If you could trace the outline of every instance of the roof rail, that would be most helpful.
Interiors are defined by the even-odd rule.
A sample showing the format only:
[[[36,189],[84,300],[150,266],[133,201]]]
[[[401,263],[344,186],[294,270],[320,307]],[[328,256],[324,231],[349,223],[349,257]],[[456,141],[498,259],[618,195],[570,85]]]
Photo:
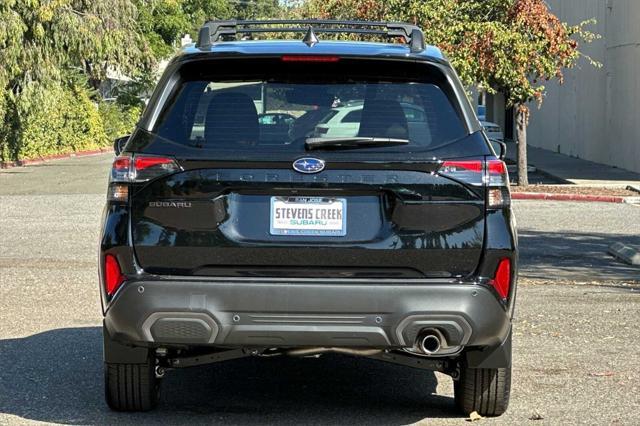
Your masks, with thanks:
[[[208,21],[201,27],[196,47],[207,50],[215,42],[233,39],[239,34],[268,33],[274,32],[307,33],[305,40],[317,40],[314,33],[337,33],[371,35],[392,38],[403,38],[404,42],[408,44],[412,53],[417,53],[425,50],[424,34],[418,26],[406,23],[373,22],[363,21],[320,20],[308,20],[222,20]]]

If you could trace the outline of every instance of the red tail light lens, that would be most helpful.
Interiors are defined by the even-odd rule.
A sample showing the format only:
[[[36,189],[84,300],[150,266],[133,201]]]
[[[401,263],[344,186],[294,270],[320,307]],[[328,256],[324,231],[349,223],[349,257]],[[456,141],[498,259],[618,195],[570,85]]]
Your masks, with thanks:
[[[499,263],[495,275],[494,279],[490,281],[490,283],[502,299],[507,299],[509,294],[511,281],[511,260],[507,258],[503,258]]]
[[[125,278],[121,271],[119,264],[115,256],[108,254],[105,256],[104,269],[104,274],[105,286],[107,294],[111,296],[114,294],[121,285],[124,282]]]
[[[131,157],[124,155],[116,157],[113,163],[111,173],[111,182],[125,182],[129,181],[130,176],[131,162]]]
[[[503,161],[499,160],[490,160],[487,162],[488,182],[489,186],[508,186],[509,182],[508,173],[506,165]]]
[[[507,173],[507,170],[506,165],[503,161],[499,160],[492,160],[488,161],[488,170],[490,175],[503,175]]]
[[[161,176],[179,171],[180,169],[174,159],[167,157],[140,155],[134,155],[133,170],[132,176],[136,182],[143,182],[151,180]]]
[[[340,57],[336,56],[318,55],[285,55],[280,58],[284,62],[317,62],[315,63],[322,62],[327,62],[334,63],[339,61]]]
[[[113,165],[113,169],[119,171],[128,171],[130,167],[130,157],[126,156],[119,156],[114,160]]]
[[[166,165],[170,165],[175,162],[173,159],[164,157],[135,156],[134,165],[136,171],[141,171],[152,167]]]
[[[173,158],[160,156],[135,154],[132,156],[125,154],[116,158],[113,163],[111,175],[111,182],[122,183],[144,182],[166,174],[173,173],[181,170],[180,167]]]
[[[453,160],[443,162],[438,173],[440,174],[474,186],[481,186],[486,184],[488,188],[487,193],[487,204],[488,208],[499,208],[508,207],[510,203],[509,179],[506,164],[500,160],[488,160],[485,168],[485,163],[481,160]]]
[[[483,161],[479,160],[455,160],[453,161],[445,161],[439,169],[439,174],[476,186],[481,186],[483,183]]]
[[[467,172],[482,173],[482,161],[445,161],[442,166],[441,169],[442,172],[446,173]]]

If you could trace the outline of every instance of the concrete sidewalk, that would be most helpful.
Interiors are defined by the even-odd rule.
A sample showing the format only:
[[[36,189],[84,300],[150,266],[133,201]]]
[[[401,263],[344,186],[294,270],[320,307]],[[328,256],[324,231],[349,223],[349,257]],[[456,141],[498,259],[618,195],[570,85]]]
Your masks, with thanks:
[[[589,186],[601,186],[624,187],[631,185],[640,187],[640,174],[602,164],[567,156],[539,148],[528,146],[528,164],[549,175],[570,184]],[[507,158],[516,162],[517,148],[516,143],[507,143]]]

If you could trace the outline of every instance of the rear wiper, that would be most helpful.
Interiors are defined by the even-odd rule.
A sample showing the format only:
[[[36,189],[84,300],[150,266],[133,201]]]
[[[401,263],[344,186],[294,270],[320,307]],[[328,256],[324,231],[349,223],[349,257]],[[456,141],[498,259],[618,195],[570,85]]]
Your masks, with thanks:
[[[305,146],[308,150],[327,148],[347,148],[387,146],[404,145],[409,144],[409,139],[403,139],[386,138],[376,137],[347,137],[325,138],[312,137],[305,140]]]

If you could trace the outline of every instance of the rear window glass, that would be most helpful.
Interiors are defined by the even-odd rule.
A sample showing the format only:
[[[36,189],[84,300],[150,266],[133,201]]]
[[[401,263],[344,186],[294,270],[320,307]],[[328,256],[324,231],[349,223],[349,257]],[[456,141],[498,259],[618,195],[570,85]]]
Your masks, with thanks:
[[[264,65],[239,69],[237,61],[227,61],[231,66],[208,66],[189,64],[182,69],[180,77],[153,126],[152,133],[173,143],[205,151],[277,154],[282,152],[298,154],[306,152],[305,141],[309,138],[338,138],[365,137],[405,139],[410,142],[405,145],[361,148],[357,151],[378,152],[404,152],[428,150],[465,137],[467,133],[460,111],[445,78],[436,71],[430,71],[428,66],[386,61],[376,61],[376,74],[371,74],[372,67],[354,60],[336,64],[283,64],[276,60],[262,61]]]
[[[344,117],[341,122],[344,123],[357,123],[359,128],[360,119],[361,121],[362,111],[362,107],[360,107],[356,109],[356,110],[348,112]]]

